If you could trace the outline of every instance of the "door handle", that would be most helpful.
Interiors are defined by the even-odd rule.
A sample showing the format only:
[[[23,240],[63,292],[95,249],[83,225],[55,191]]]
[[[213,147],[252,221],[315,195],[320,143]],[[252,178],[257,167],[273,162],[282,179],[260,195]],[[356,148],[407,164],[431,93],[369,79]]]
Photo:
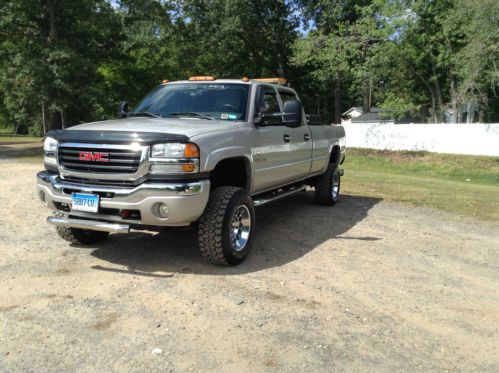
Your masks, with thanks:
[[[283,136],[284,142],[290,142],[291,138],[290,139],[290,135],[286,134]]]
[[[309,134],[305,134],[304,136],[304,140],[307,141],[311,140],[310,139],[310,138]]]

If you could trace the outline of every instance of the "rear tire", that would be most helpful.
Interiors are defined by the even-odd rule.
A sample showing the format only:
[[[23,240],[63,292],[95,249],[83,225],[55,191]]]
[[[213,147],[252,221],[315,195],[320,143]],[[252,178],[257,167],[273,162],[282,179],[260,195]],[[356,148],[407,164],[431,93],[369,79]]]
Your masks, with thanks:
[[[318,204],[325,205],[334,205],[338,201],[340,194],[340,190],[341,180],[340,173],[338,165],[330,163],[327,168],[326,172],[318,177],[315,184],[315,199]]]
[[[214,264],[229,266],[237,265],[243,261],[250,251],[254,235],[255,221],[255,214],[253,202],[246,190],[236,187],[223,186],[216,188],[212,191],[206,208],[198,223],[198,241],[201,254]]]
[[[56,229],[59,236],[65,240],[72,243],[78,243],[87,245],[99,242],[105,240],[109,236],[109,232],[105,232],[89,230],[74,228],[61,227],[57,226]]]

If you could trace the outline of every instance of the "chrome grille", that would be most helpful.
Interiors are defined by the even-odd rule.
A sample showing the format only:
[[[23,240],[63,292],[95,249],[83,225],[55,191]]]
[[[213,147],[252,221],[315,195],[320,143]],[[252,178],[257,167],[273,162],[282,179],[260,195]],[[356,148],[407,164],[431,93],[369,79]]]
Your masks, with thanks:
[[[124,174],[129,173],[131,174],[137,172],[140,164],[141,154],[141,150],[135,150],[127,148],[120,149],[115,147],[111,148],[101,147],[77,147],[60,145],[58,149],[58,159],[60,166],[66,169],[80,172],[103,173],[120,173]],[[94,159],[89,159],[98,154],[103,154],[106,160]],[[80,156],[83,154],[90,156],[84,157]]]

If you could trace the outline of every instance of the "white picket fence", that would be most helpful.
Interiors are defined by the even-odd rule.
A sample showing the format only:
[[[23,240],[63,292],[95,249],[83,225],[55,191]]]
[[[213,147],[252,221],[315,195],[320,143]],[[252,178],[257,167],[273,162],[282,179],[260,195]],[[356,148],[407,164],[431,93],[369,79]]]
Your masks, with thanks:
[[[489,124],[384,124],[380,123],[358,124],[345,124],[347,147],[352,147],[388,150],[402,150],[425,151],[441,153],[476,155],[499,156],[499,123]]]

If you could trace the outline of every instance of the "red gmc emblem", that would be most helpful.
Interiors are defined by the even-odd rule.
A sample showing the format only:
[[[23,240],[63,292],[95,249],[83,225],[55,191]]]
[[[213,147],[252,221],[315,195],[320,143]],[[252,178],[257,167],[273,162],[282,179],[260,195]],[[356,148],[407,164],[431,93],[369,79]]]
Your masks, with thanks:
[[[79,158],[81,161],[102,162],[106,163],[109,162],[109,153],[97,152],[79,152]]]

